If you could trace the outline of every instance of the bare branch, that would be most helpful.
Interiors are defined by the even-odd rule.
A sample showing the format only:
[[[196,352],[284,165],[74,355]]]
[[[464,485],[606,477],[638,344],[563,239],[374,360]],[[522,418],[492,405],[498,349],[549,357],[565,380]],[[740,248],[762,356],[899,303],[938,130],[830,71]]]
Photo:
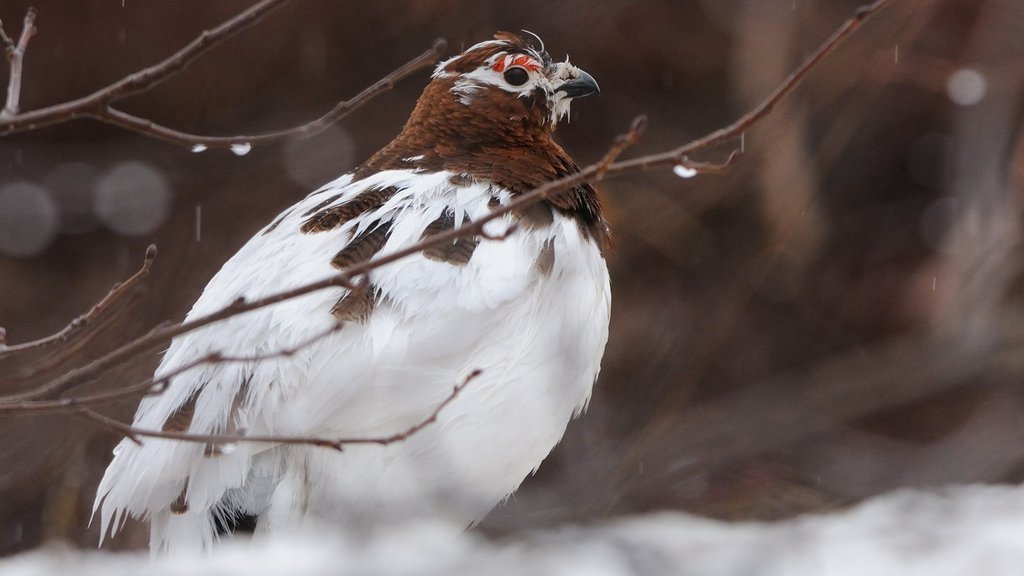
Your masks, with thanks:
[[[519,227],[518,223],[513,222],[509,224],[507,228],[503,232],[497,233],[492,233],[486,230],[481,230],[479,235],[486,239],[497,241],[502,241],[508,238],[518,231]]]
[[[179,131],[127,113],[110,106],[91,112],[90,117],[141,134],[173,143],[197,147],[226,149],[239,144],[257,145],[287,139],[301,139],[316,135],[378,95],[393,88],[397,82],[420,70],[433,64],[444,50],[445,42],[438,38],[434,46],[382,78],[349,100],[343,100],[323,116],[303,125],[259,134],[231,136],[207,136]]]
[[[648,123],[646,115],[641,115],[634,118],[632,125],[627,133],[617,136],[611,147],[597,164],[597,176],[600,177],[606,173],[608,168],[628,147],[633,145],[638,142],[646,128]]]
[[[150,379],[114,390],[70,398],[62,398],[54,400],[28,400],[8,401],[0,397],[0,413],[33,414],[37,415],[74,412],[83,406],[103,405],[134,397],[139,394],[160,394],[164,392],[172,379],[199,366],[211,364],[246,363],[289,357],[337,332],[345,325],[341,321],[293,346],[272,352],[250,355],[235,356],[217,352],[212,352],[185,364],[154,379]],[[358,290],[366,290],[370,284],[364,282]]]
[[[152,331],[83,366],[70,370],[61,376],[29,391],[0,398],[4,402],[39,399],[51,395],[58,394],[87,382],[106,370],[123,363],[177,336],[234,316],[330,287],[354,288],[358,286],[345,273],[330,277],[318,282],[276,294],[250,302],[240,298],[218,311],[187,322],[172,324]]]
[[[18,110],[24,49],[35,28],[31,24],[36,12],[30,10],[26,16],[26,25],[17,46],[3,33],[11,64],[11,79],[8,91],[7,105],[0,114],[0,136],[36,129],[84,117],[88,117],[157,139],[194,147],[227,149],[240,144],[262,144],[288,138],[304,138],[318,133],[379,94],[392,88],[396,82],[435,62],[445,50],[445,40],[437,40],[431,48],[378,81],[349,100],[341,101],[325,115],[304,125],[255,135],[209,136],[186,133],[119,110],[112,105],[129,96],[147,91],[180,72],[198,57],[220,43],[255,23],[266,14],[288,0],[262,0],[217,27],[205,31],[183,48],[159,63],[130,75],[82,98],[19,114]]]
[[[0,23],[0,39],[4,43],[10,70],[6,102],[4,107],[0,112],[0,120],[17,115],[19,108],[24,57],[29,41],[36,31],[34,24],[36,13],[32,7],[26,11],[20,37],[16,44],[3,30]]]
[[[19,353],[48,346],[57,343],[64,343],[71,339],[89,324],[97,319],[109,309],[116,302],[130,292],[132,288],[148,276],[151,266],[157,255],[157,249],[155,245],[150,245],[147,249],[144,261],[140,269],[125,281],[114,285],[105,297],[86,313],[76,318],[61,331],[41,339],[10,346],[4,346],[0,341],[0,359]],[[23,374],[22,377],[28,377],[42,370],[36,370],[32,373]]]
[[[199,56],[228,38],[257,22],[261,17],[288,0],[262,0],[215,28],[204,31],[190,43],[160,63],[125,77],[85,97],[10,117],[0,119],[0,135],[4,135],[38,128],[64,122],[87,115],[127,96],[148,90],[178,73]]]
[[[697,162],[693,162],[685,159],[680,162],[681,165],[690,167],[701,173],[708,174],[718,174],[727,172],[743,153],[741,150],[732,150],[726,160],[720,163]]]
[[[16,45],[14,40],[8,35],[3,27],[2,20],[0,20],[0,42],[4,43],[5,50],[11,50],[15,49]]]
[[[387,445],[405,440],[419,432],[436,421],[441,411],[454,401],[466,386],[481,374],[481,370],[474,370],[459,384],[453,387],[452,392],[425,418],[403,431],[384,437],[350,438],[306,437],[263,435],[228,434],[194,434],[182,432],[148,430],[135,428],[84,406],[79,407],[75,413],[87,419],[141,444],[141,437],[157,438],[215,445],[220,445],[244,442],[315,446],[331,448],[340,452],[345,446],[361,444]]]
[[[682,164],[687,165],[689,155],[726,141],[741,135],[755,123],[770,112],[820,61],[833,51],[846,38],[859,28],[866,21],[893,1],[891,0],[876,0],[875,2],[857,8],[852,16],[848,19],[789,75],[770,95],[757,106],[731,124],[675,149],[634,159],[616,163],[608,167],[607,173],[614,174]]]

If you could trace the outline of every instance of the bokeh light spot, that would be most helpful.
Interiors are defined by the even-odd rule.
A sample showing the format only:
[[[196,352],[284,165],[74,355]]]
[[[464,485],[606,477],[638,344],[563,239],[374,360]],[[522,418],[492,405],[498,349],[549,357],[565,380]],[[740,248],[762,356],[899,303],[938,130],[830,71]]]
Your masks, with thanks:
[[[150,165],[139,162],[124,162],[116,165],[103,175],[97,183],[95,199],[95,212],[102,222],[117,234],[128,236],[139,236],[153,232],[164,222],[169,212],[171,197],[170,187],[162,173]]]
[[[40,254],[48,247],[56,235],[59,222],[58,207],[46,189],[34,183],[21,181],[7,185],[0,189],[0,252],[14,257],[25,258]]]
[[[974,69],[965,68],[958,70],[949,77],[946,84],[947,94],[952,101],[961,106],[971,106],[980,102],[984,97],[987,91],[987,81],[984,75]]]

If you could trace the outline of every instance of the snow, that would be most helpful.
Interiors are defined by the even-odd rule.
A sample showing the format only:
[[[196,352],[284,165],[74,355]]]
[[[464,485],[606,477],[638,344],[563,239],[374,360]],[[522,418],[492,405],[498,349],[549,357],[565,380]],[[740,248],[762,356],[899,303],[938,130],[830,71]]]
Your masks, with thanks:
[[[318,575],[506,574],[611,576],[626,575],[734,576],[855,576],[898,575],[902,576],[1017,575],[1024,573],[1024,488],[1004,486],[961,486],[929,492],[903,491],[880,497],[844,511],[772,523],[727,523],[671,512],[617,519],[590,526],[534,531],[495,541],[437,524],[419,524],[393,529],[375,536],[332,533],[325,531],[279,539],[224,543],[210,555],[151,560],[147,553],[125,554],[74,550],[53,546],[0,561],[0,575],[17,576],[72,573],[84,576],[152,575],[226,575],[253,576],[261,574]]]

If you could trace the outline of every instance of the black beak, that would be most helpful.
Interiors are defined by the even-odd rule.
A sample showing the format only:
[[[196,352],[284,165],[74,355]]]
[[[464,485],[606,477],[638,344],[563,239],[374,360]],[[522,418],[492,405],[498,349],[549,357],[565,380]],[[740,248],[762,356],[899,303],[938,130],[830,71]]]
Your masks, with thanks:
[[[577,98],[600,92],[600,89],[595,79],[589,74],[581,70],[577,78],[563,84],[556,89],[556,92],[564,92],[568,98]]]

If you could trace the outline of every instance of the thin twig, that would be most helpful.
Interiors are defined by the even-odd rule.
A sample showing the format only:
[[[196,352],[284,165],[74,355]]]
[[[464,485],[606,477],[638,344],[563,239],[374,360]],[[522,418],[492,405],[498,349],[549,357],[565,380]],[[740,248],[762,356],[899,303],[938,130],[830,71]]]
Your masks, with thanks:
[[[87,115],[127,96],[149,90],[182,70],[199,56],[235,34],[249,27],[269,12],[289,0],[262,0],[213,29],[203,31],[200,35],[187,45],[159,63],[123,78],[87,96],[74,100],[24,113],[8,118],[0,119],[0,135],[29,130],[64,122]]]
[[[612,174],[675,165],[688,162],[687,156],[741,135],[752,125],[770,112],[822,59],[833,51],[842,41],[856,30],[871,17],[892,2],[892,0],[876,0],[875,2],[857,8],[852,16],[848,19],[810,55],[766,98],[757,106],[731,124],[675,149],[613,164],[607,171]]]
[[[0,348],[0,359],[22,352],[51,345],[57,343],[65,343],[109,309],[113,304],[125,296],[140,282],[147,277],[157,254],[157,249],[155,245],[150,245],[146,251],[143,264],[140,269],[123,282],[115,284],[104,298],[96,304],[86,313],[72,320],[64,329],[54,334],[37,340]],[[21,375],[27,378],[33,373]]]
[[[9,65],[9,79],[5,106],[0,112],[0,120],[16,116],[19,110],[24,57],[29,41],[36,32],[34,24],[36,13],[33,8],[29,8],[26,12],[20,37],[16,45],[3,29],[0,23],[0,37],[5,45],[6,54]]]
[[[238,145],[258,145],[286,139],[302,139],[318,134],[380,94],[393,88],[397,82],[426,67],[432,66],[444,49],[445,41],[438,38],[432,47],[371,85],[351,99],[342,101],[321,117],[300,126],[252,135],[222,136],[209,136],[182,132],[127,113],[110,106],[104,107],[88,113],[92,118],[138,133],[173,143],[192,146],[197,149],[218,148],[226,149]]]
[[[603,176],[611,164],[629,147],[638,142],[643,133],[646,129],[648,122],[646,115],[641,115],[634,118],[632,125],[627,133],[617,136],[611,147],[597,164],[597,173],[598,177]]]
[[[108,369],[121,364],[150,349],[165,343],[177,336],[237,315],[291,299],[312,292],[331,287],[357,289],[361,283],[353,280],[347,274],[338,274],[318,282],[249,302],[240,298],[216,312],[185,322],[169,325],[154,330],[81,367],[70,370],[61,376],[26,392],[0,397],[0,402],[9,402],[40,399],[50,395],[59,394],[89,381]]]
[[[344,326],[344,322],[337,322],[330,327],[292,346],[272,352],[250,355],[230,355],[217,351],[206,354],[173,370],[163,374],[158,378],[150,379],[118,389],[70,398],[63,398],[52,400],[31,400],[9,401],[0,398],[0,413],[34,414],[38,415],[73,412],[82,406],[94,406],[112,403],[144,393],[150,395],[163,393],[175,377],[203,365],[217,364],[250,363],[280,358],[287,358],[337,332]],[[364,282],[358,290],[366,290],[370,284]]]
[[[323,116],[300,126],[260,134],[229,136],[208,136],[183,132],[125,112],[114,107],[114,103],[132,95],[149,90],[182,70],[199,56],[228,38],[257,22],[260,18],[288,0],[263,0],[213,29],[205,31],[183,48],[157,64],[125,77],[85,97],[36,110],[18,114],[17,105],[20,92],[21,60],[28,37],[24,31],[16,69],[12,60],[11,87],[8,96],[8,106],[0,116],[0,136],[36,129],[85,117],[91,118],[154,138],[199,149],[224,148],[241,145],[263,144],[289,138],[306,138],[322,131],[374,97],[392,88],[396,82],[433,63],[443,54],[446,45],[443,39],[436,40],[431,48],[373,84],[349,100],[343,100]]]
[[[282,445],[305,445],[331,448],[341,452],[345,446],[362,444],[387,445],[408,439],[436,421],[441,411],[454,401],[466,386],[481,374],[481,370],[474,370],[459,384],[454,386],[450,394],[425,418],[403,431],[383,437],[349,438],[230,434],[195,434],[183,432],[149,430],[136,428],[83,406],[78,407],[76,414],[120,434],[139,444],[144,437],[174,440],[215,445],[220,445],[244,442],[253,443],[268,443]]]
[[[3,26],[2,20],[0,20],[0,42],[2,42],[6,50],[13,50],[16,45],[15,41],[7,34]]]

